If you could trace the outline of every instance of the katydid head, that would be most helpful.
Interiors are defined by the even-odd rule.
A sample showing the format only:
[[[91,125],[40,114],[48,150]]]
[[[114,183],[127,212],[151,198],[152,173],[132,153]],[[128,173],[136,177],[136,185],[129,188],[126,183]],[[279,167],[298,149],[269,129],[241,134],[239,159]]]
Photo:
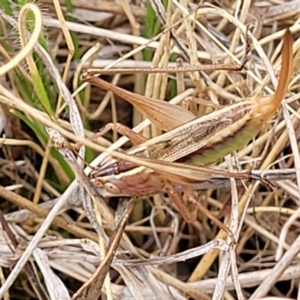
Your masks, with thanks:
[[[94,176],[91,180],[96,187],[96,188],[101,189],[108,193],[112,195],[133,196],[143,196],[150,195],[157,192],[161,192],[163,189],[164,179],[159,174],[155,174],[152,170],[139,166],[131,170],[117,174],[113,174],[105,176]]]

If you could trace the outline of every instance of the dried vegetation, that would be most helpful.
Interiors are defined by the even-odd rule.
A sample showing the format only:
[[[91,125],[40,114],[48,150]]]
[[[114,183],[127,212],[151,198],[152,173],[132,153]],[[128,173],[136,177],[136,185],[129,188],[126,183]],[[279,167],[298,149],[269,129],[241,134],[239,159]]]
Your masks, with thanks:
[[[0,222],[0,298],[13,299],[99,299],[101,287],[103,299],[240,299],[300,298],[299,289],[300,266],[299,261],[300,240],[299,233],[300,170],[299,147],[299,58],[300,1],[210,1],[197,4],[183,0],[175,0],[163,10],[160,1],[68,1],[48,0],[36,4],[14,3],[2,0],[0,6],[1,29],[0,104],[0,124],[2,132],[0,166]],[[154,98],[178,103],[189,96],[196,96],[214,105],[195,105],[191,108],[199,115],[206,114],[218,105],[227,105],[248,97],[273,93],[281,63],[281,39],[286,28],[290,27],[294,40],[294,74],[282,108],[253,141],[224,161],[216,162],[219,168],[250,169],[257,174],[265,173],[276,186],[271,188],[259,182],[254,183],[219,180],[201,183],[201,202],[236,234],[236,245],[206,217],[199,213],[197,221],[188,225],[166,195],[154,195],[134,203],[127,198],[100,199],[82,171],[84,150],[77,152],[71,151],[68,142],[89,145],[85,156],[92,166],[97,166],[106,154],[96,150],[129,148],[126,138],[120,138],[115,134],[91,141],[84,139],[108,122],[121,122],[150,138],[162,133],[126,102],[102,90],[88,86],[80,81],[81,69],[87,67],[110,68],[139,68],[176,66],[178,56],[192,65],[216,63],[240,63],[245,53],[245,34],[248,23],[252,48],[251,58],[242,72],[209,71],[172,74],[156,74],[106,75],[105,79],[126,89]],[[93,198],[98,225],[90,223],[85,213],[90,209],[87,193]],[[66,148],[55,150],[44,126],[57,130],[48,132],[63,142]]]

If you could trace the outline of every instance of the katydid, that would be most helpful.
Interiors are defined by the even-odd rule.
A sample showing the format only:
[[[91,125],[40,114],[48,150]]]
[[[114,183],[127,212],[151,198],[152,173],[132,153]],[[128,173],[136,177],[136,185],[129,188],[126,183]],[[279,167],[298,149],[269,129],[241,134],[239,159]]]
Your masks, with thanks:
[[[293,41],[291,33],[288,29],[283,37],[282,56],[282,63],[277,87],[274,95],[262,98],[254,97],[231,105],[199,118],[183,108],[164,102],[131,93],[113,85],[87,72],[82,75],[83,80],[112,92],[128,101],[138,108],[156,125],[167,132],[150,140],[146,140],[123,125],[117,124],[108,124],[99,133],[103,134],[113,128],[131,139],[137,144],[125,154],[136,156],[136,161],[110,161],[91,174],[91,178],[97,186],[103,188],[112,194],[119,195],[135,196],[148,195],[158,192],[167,191],[187,221],[193,221],[195,217],[185,205],[174,186],[175,182],[191,193],[191,184],[209,179],[212,174],[219,174],[229,177],[244,179],[249,178],[247,173],[232,173],[199,166],[211,163],[240,148],[250,141],[262,128],[265,123],[276,113],[286,93],[292,74],[293,53],[292,49]]]

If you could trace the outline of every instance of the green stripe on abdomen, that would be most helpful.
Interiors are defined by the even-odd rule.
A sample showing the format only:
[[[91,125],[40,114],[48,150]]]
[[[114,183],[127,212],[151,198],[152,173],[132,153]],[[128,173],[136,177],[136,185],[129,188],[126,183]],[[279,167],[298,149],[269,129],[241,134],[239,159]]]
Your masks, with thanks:
[[[227,155],[243,147],[259,132],[261,128],[259,128],[258,124],[247,124],[239,130],[234,133],[228,135],[228,136],[224,137],[220,140],[209,144],[203,148],[198,150],[197,152],[193,153],[187,158],[183,161],[182,162],[196,166],[208,164],[214,162],[219,159],[223,158]]]

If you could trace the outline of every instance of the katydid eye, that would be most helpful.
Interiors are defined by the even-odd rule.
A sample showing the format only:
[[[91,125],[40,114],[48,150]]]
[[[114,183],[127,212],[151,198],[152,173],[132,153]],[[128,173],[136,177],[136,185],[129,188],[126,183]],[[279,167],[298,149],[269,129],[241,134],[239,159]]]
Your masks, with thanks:
[[[106,191],[111,193],[113,194],[117,194],[121,193],[120,189],[118,187],[111,183],[106,183],[105,182],[104,187]]]

